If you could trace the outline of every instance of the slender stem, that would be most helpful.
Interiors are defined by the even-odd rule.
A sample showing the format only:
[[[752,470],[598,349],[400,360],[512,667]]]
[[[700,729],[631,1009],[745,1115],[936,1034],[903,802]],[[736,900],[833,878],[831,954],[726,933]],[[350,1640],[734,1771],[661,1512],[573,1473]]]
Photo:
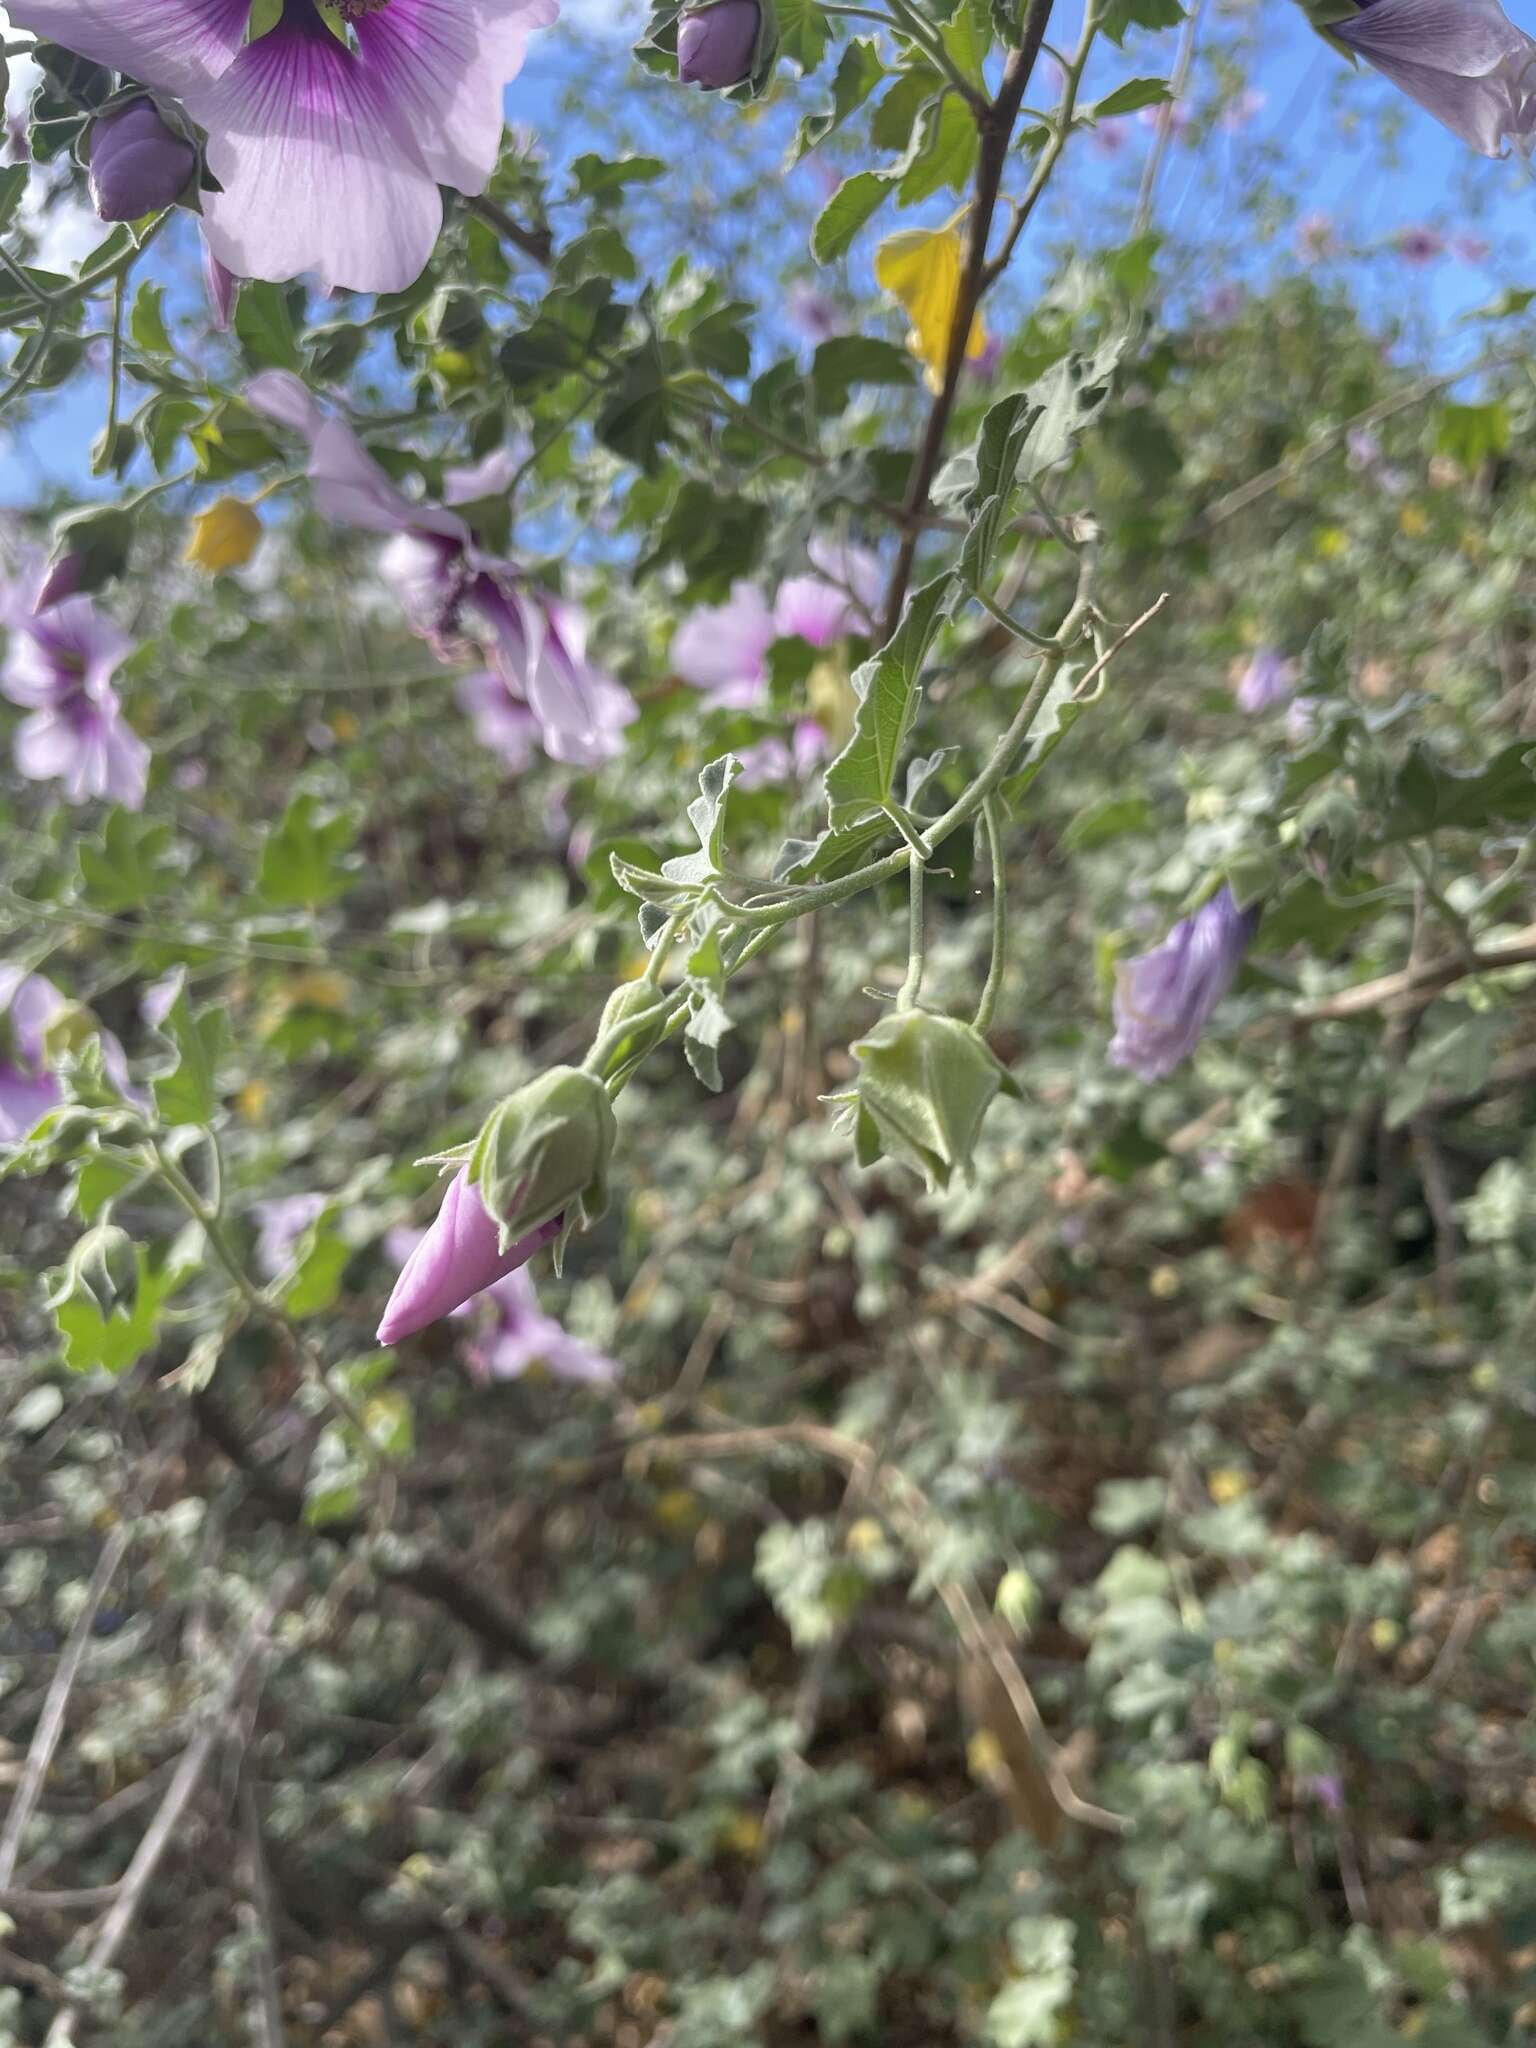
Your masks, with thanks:
[[[974,1018],[976,1030],[984,1033],[991,1028],[1006,969],[1007,945],[1007,894],[1002,805],[1000,798],[992,792],[983,800],[982,815],[988,849],[992,886],[992,926],[990,967]]]
[[[914,1007],[921,992],[925,966],[926,937],[924,917],[926,866],[915,849],[909,856],[909,877],[908,968],[897,997],[897,1010],[909,1010]]]
[[[466,208],[494,228],[500,236],[540,266],[549,267],[553,256],[553,239],[548,228],[529,229],[494,201],[480,194],[465,198]]]

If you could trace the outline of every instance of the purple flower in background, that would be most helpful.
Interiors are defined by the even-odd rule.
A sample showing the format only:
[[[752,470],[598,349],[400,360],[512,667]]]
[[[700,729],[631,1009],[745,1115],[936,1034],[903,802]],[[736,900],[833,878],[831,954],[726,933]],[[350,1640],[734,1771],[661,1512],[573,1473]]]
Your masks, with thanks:
[[[527,450],[515,443],[508,443],[494,450],[475,464],[463,466],[447,466],[444,471],[444,503],[449,506],[469,504],[478,500],[505,496],[525,459]]]
[[[814,284],[801,279],[790,287],[786,304],[786,311],[790,324],[813,342],[819,342],[830,338],[839,331],[841,323],[835,303]]]
[[[792,781],[804,782],[824,758],[828,747],[827,735],[816,719],[804,718],[796,721],[789,741],[772,735],[739,751],[741,769],[737,786],[744,790]]]
[[[1227,134],[1236,134],[1246,127],[1267,105],[1269,95],[1261,89],[1247,87],[1226,106],[1219,118],[1218,125]]]
[[[967,357],[963,365],[963,372],[979,382],[988,383],[994,378],[1003,355],[1004,341],[1001,332],[989,330],[981,352],[974,358]]]
[[[477,739],[489,751],[498,755],[512,773],[522,773],[530,764],[538,735],[538,722],[527,706],[512,697],[501,674],[482,670],[460,679],[456,686],[456,699],[470,720]]]
[[[1287,712],[1285,730],[1287,743],[1294,748],[1305,746],[1315,734],[1319,719],[1320,700],[1304,693],[1293,700]]]
[[[678,81],[709,91],[730,89],[750,76],[761,26],[760,0],[714,0],[685,14],[677,30]]]
[[[431,1325],[522,1266],[560,1231],[559,1219],[553,1219],[513,1244],[504,1254],[499,1247],[499,1229],[469,1181],[467,1168],[461,1168],[448,1187],[437,1217],[411,1253],[395,1285],[377,1333],[380,1344],[392,1344]]]
[[[1259,714],[1289,702],[1296,678],[1295,665],[1275,649],[1267,646],[1256,650],[1238,682],[1234,694],[1237,707],[1250,714]]]
[[[0,693],[30,712],[14,734],[14,758],[18,772],[29,779],[61,781],[66,799],[74,804],[101,796],[134,810],[143,806],[150,751],[124,720],[112,678],[133,645],[85,596],[70,597],[39,614],[34,608],[46,585],[47,571],[32,564],[19,579],[0,590],[0,621],[8,630],[9,647],[0,677]]]
[[[1242,285],[1232,281],[1226,281],[1211,288],[1205,297],[1204,310],[1207,318],[1219,324],[1228,324],[1240,316],[1247,302],[1247,293]]]
[[[750,707],[762,698],[767,678],[767,651],[776,636],[775,618],[761,590],[751,582],[737,581],[725,605],[700,607],[683,620],[674,636],[671,649],[671,664],[684,681],[705,693],[713,704],[737,708]]]
[[[327,286],[374,292],[400,291],[415,281],[431,255],[442,223],[441,185],[478,195],[495,167],[501,137],[503,89],[521,68],[529,34],[557,19],[557,0],[356,0],[343,7],[348,41],[333,35],[314,0],[288,0],[276,25],[249,40],[250,0],[11,0],[11,20],[158,90],[176,94],[208,137],[207,161],[220,189],[202,195],[206,231],[215,257],[239,276],[281,281],[315,269]]]
[[[1490,156],[1502,156],[1508,141],[1527,146],[1536,128],[1536,42],[1512,23],[1496,0],[1372,0],[1359,14],[1331,25],[1331,32],[1475,150]]]
[[[47,1035],[56,1018],[69,1007],[65,997],[49,980],[13,965],[0,964],[0,1143],[15,1143],[26,1138],[42,1117],[62,1100],[62,1092],[47,1065]],[[96,1032],[105,1076],[124,1099],[140,1109],[148,1108],[148,1098],[131,1084],[126,1056],[118,1038],[101,1028]]]
[[[1345,437],[1346,459],[1349,469],[1360,474],[1369,474],[1381,465],[1383,458],[1383,449],[1379,438],[1367,428],[1350,428]]]
[[[92,128],[90,138],[89,186],[95,211],[104,222],[134,221],[173,204],[189,183],[197,164],[196,151],[190,142],[167,124],[151,99],[141,97],[100,117]]]
[[[1403,228],[1395,238],[1395,246],[1404,261],[1418,268],[1437,260],[1445,251],[1444,235],[1428,224],[1417,224]]]
[[[513,567],[482,554],[462,517],[437,505],[410,499],[392,482],[345,421],[328,415],[297,377],[273,370],[252,380],[245,395],[254,409],[309,440],[311,456],[307,471],[320,512],[335,523],[390,536],[380,564],[415,629],[443,662],[454,662],[472,653],[495,671],[512,697],[530,707],[547,754],[563,763],[590,766],[614,757],[621,749],[623,731],[638,713],[630,694],[587,658],[587,619],[579,607],[526,587]],[[477,692],[470,692],[480,712],[487,708]]]
[[[1091,130],[1092,145],[1101,155],[1112,156],[1121,153],[1129,139],[1129,130],[1126,121],[1118,116],[1112,116],[1096,123]]]
[[[317,1191],[265,1200],[252,1205],[257,1231],[254,1253],[257,1270],[270,1282],[289,1267],[299,1241],[327,1206],[328,1196]]]
[[[492,1284],[473,1306],[478,1311],[483,1303],[493,1314],[478,1330],[467,1354],[472,1373],[481,1381],[505,1381],[520,1378],[532,1367],[541,1366],[558,1378],[587,1383],[610,1382],[621,1370],[616,1360],[594,1351],[569,1334],[557,1320],[540,1311],[534,1284],[526,1269],[521,1268]]]
[[[1167,134],[1176,139],[1185,135],[1192,125],[1193,117],[1186,103],[1180,99],[1142,108],[1138,111],[1137,120],[1141,125]]]
[[[1299,1782],[1298,1789],[1304,1796],[1312,1800],[1330,1815],[1338,1815],[1344,1810],[1345,1800],[1342,1779],[1336,1772],[1310,1775]]]
[[[61,1101],[61,1091],[46,1066],[45,1036],[50,1023],[65,1001],[53,984],[14,965],[0,964],[0,1143],[13,1144],[25,1139],[44,1115]]]
[[[1457,260],[1474,267],[1478,267],[1488,262],[1492,252],[1490,243],[1484,238],[1469,232],[1462,232],[1452,237],[1449,245],[1451,252]]]
[[[1219,1003],[1230,987],[1261,919],[1258,905],[1241,910],[1225,884],[1196,913],[1179,921],[1159,945],[1126,963],[1120,970],[1114,1005],[1116,1032],[1109,1049],[1110,1059],[1148,1081],[1160,1079],[1174,1071],[1195,1049]]]
[[[205,233],[202,242],[203,276],[211,323],[218,333],[228,332],[232,323],[240,280],[214,253]]]

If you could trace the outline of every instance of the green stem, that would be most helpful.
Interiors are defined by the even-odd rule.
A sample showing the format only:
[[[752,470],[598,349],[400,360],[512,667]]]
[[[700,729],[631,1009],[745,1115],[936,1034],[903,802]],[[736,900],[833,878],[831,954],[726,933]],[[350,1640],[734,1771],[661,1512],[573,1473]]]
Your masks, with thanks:
[[[925,966],[926,939],[924,914],[926,866],[915,850],[909,856],[908,968],[897,997],[897,1010],[904,1011],[914,1008],[921,991]]]
[[[1002,805],[1000,798],[993,792],[984,799],[982,809],[992,880],[992,924],[991,957],[988,975],[974,1018],[975,1028],[982,1034],[990,1030],[1006,969],[1007,945],[1007,900]]]

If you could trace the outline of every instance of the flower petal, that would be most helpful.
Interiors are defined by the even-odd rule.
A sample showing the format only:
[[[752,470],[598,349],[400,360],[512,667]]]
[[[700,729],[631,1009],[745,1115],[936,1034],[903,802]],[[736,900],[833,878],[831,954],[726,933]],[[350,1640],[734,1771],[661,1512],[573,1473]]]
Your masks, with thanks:
[[[403,110],[392,105],[362,61],[308,15],[291,9],[280,26],[243,49],[235,63],[215,82],[185,96],[188,110],[209,133],[208,162],[223,191],[203,195],[205,232],[214,257],[237,275],[278,282],[315,270],[326,285],[376,293],[402,290],[415,281],[431,255],[442,223],[442,204],[434,174],[426,167]]]
[[[251,9],[249,0],[93,0],[10,0],[9,13],[13,25],[31,30],[77,53],[166,91],[185,92],[222,74],[241,52]]]
[[[521,69],[529,34],[552,24],[558,16],[557,0],[392,0],[388,7],[359,19],[356,28],[360,68],[370,84],[412,130],[420,157],[434,180],[468,194],[482,192],[498,157],[503,121],[503,90]]]

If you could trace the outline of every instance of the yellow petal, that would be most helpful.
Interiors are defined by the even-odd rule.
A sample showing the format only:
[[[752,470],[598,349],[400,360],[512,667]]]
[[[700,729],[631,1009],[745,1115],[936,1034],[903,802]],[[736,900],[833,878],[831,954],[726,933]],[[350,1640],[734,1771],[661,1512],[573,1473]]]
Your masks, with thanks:
[[[902,305],[913,325],[907,339],[908,349],[925,365],[927,382],[934,391],[941,388],[953,326],[958,313],[964,258],[963,243],[953,226],[935,230],[905,230],[890,236],[875,252],[875,272],[878,284]],[[986,333],[979,314],[973,318],[965,350],[970,359],[978,358],[986,348]]]
[[[252,557],[262,535],[261,521],[250,506],[235,497],[225,497],[194,518],[184,560],[212,576],[244,566]]]

